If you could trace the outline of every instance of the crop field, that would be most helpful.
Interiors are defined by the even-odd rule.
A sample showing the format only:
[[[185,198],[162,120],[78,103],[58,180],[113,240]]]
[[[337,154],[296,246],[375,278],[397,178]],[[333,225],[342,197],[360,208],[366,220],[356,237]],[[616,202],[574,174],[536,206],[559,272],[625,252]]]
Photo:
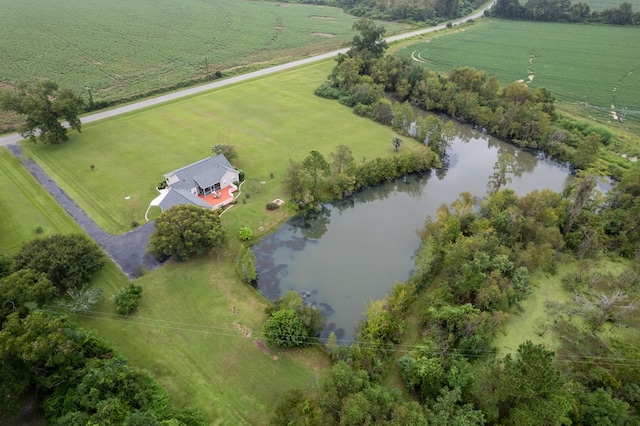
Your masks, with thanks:
[[[488,20],[464,27],[454,33],[423,42],[416,43],[399,50],[396,54],[414,59],[437,71],[447,72],[454,67],[468,66],[487,71],[489,75],[498,77],[503,85],[520,79],[533,88],[544,87],[552,91],[562,107],[602,122],[616,123],[611,111],[612,104],[619,116],[626,107],[625,126],[633,127],[637,130],[640,125],[640,57],[638,49],[640,42],[640,28],[512,21],[502,20]]]
[[[601,11],[606,9],[617,8],[624,2],[629,3],[632,7],[632,11],[636,12],[640,11],[640,0],[579,0],[584,3],[589,5],[591,11]],[[578,0],[576,0],[571,2],[575,4],[579,2]]]
[[[56,146],[28,143],[23,144],[26,153],[40,164],[105,231],[115,234],[129,230],[132,221],[145,222],[144,215],[150,201],[158,195],[155,186],[162,180],[164,174],[210,155],[210,146],[217,143],[232,144],[237,148],[239,158],[233,164],[246,172],[247,182],[241,190],[250,196],[223,216],[231,220],[250,211],[253,229],[269,226],[262,214],[266,203],[276,198],[286,199],[283,189],[283,181],[289,158],[300,161],[315,149],[327,157],[340,143],[351,147],[355,158],[359,159],[393,154],[391,139],[396,135],[391,129],[354,115],[351,109],[331,100],[319,98],[313,95],[314,89],[325,80],[335,63],[330,60],[209,92],[159,106],[83,126],[82,133],[72,132],[68,143]],[[275,221],[283,219],[275,213],[266,217]]]
[[[0,0],[0,27],[3,31],[0,47],[0,83],[16,85],[19,81],[49,78],[88,96],[90,90],[95,101],[110,100],[133,96],[176,83],[252,64],[263,64],[307,56],[318,51],[339,48],[356,34],[350,27],[357,18],[330,7],[237,0],[181,0],[133,1],[65,0],[53,2],[38,0]],[[388,33],[399,30],[402,25],[386,23]]]

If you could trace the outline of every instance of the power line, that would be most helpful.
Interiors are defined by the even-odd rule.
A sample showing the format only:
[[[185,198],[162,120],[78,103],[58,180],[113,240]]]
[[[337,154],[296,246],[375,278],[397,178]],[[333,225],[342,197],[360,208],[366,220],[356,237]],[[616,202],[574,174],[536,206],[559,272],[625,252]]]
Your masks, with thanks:
[[[203,333],[211,335],[224,337],[245,338],[254,337],[264,339],[269,337],[260,330],[254,330],[237,323],[239,328],[232,326],[217,326],[149,318],[137,316],[124,318],[120,315],[98,311],[92,311],[87,313],[72,315],[80,318],[121,323],[129,325],[159,328],[170,330]],[[640,366],[640,359],[636,359],[610,355],[603,356],[587,355],[575,355],[555,354],[555,361],[565,363],[580,363],[584,364],[595,363],[602,363],[610,365],[627,366]],[[406,354],[420,345],[393,344],[392,348],[351,339],[337,339],[336,342],[344,345],[357,344],[361,349]],[[446,348],[438,345],[436,349],[423,352],[435,355],[444,353],[455,354],[477,359],[496,354],[496,350],[470,350]],[[311,346],[326,347],[323,339],[316,337],[311,337],[306,339]],[[65,313],[56,308],[49,306],[54,313]],[[242,334],[241,330],[247,331],[247,335]],[[512,348],[506,347],[504,349],[514,350]]]

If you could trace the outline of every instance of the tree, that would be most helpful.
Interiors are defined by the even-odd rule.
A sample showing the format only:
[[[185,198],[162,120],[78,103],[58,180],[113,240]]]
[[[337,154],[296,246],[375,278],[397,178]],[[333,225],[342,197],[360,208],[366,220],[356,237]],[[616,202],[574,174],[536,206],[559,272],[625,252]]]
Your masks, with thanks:
[[[528,341],[519,346],[516,357],[508,355],[501,361],[488,366],[476,383],[478,386],[474,393],[478,403],[485,413],[490,424],[498,420],[503,424],[534,425],[544,424],[549,425],[571,424],[568,415],[571,408],[567,394],[563,388],[565,382],[561,374],[553,363],[554,353],[545,349],[542,345],[536,345]]]
[[[130,285],[122,289],[117,293],[115,301],[116,301],[116,312],[121,315],[127,315],[136,309],[142,296],[142,287],[134,284],[130,284]]]
[[[329,153],[332,160],[331,169],[333,174],[339,174],[353,170],[354,164],[354,158],[350,148],[345,145],[340,145],[336,147],[335,152]]]
[[[580,169],[587,169],[593,162],[597,160],[599,152],[601,148],[601,142],[599,134],[595,133],[591,133],[591,134],[579,142],[578,146],[573,157],[574,166]]]
[[[60,121],[65,119],[69,127],[80,132],[81,128],[81,122],[78,116],[82,111],[84,106],[84,101],[69,89],[58,90],[58,85],[52,81],[46,80],[36,83],[21,82],[15,91],[0,90],[0,109],[10,111],[26,116],[26,123],[18,129],[22,136],[35,142],[37,137],[45,143],[58,144],[68,140],[67,129]]]
[[[285,348],[289,348],[304,345],[307,341],[308,335],[307,331],[295,310],[291,308],[284,308],[276,311],[268,318],[263,327],[263,333],[268,345]]]
[[[575,221],[584,207],[590,199],[592,192],[597,183],[597,175],[592,171],[579,171],[576,180],[572,186],[572,194],[573,201],[568,219],[563,229],[563,234],[566,235],[571,229]]]
[[[353,24],[353,29],[361,33],[353,37],[351,49],[347,52],[350,57],[360,57],[367,63],[372,59],[382,57],[388,46],[383,37],[386,31],[385,26],[376,26],[375,22],[370,19],[365,18],[361,18]]]
[[[330,172],[330,166],[327,162],[322,154],[315,150],[312,150],[308,156],[304,159],[302,163],[305,169],[311,177],[313,183],[311,188],[314,193],[316,188],[317,186],[319,176],[328,176]]]
[[[218,155],[222,154],[230,162],[239,157],[236,149],[234,145],[224,144],[216,144],[211,147],[212,152]]]
[[[176,206],[164,211],[156,221],[156,229],[150,237],[148,252],[160,257],[170,257],[177,261],[187,260],[190,256],[203,254],[208,251],[212,252],[223,247],[226,241],[226,235],[220,221],[219,212],[198,206],[185,204]]]
[[[98,271],[105,264],[105,257],[101,249],[92,241],[84,235],[74,234],[70,235],[55,235],[48,237],[36,239],[24,245],[16,255],[14,259],[13,270],[30,269],[47,274],[47,278],[57,287],[61,289],[80,288],[89,282],[94,273]]]
[[[302,163],[294,161],[290,159],[286,174],[284,180],[284,184],[287,191],[290,196],[292,201],[300,207],[306,206],[314,201],[310,191],[311,185],[311,178]]]
[[[56,293],[56,289],[44,273],[38,272],[31,269],[21,269],[1,279],[0,280],[0,324],[2,324],[7,316],[14,312],[18,312],[20,317],[24,317],[30,312],[29,304],[33,304],[34,308],[40,307],[54,297]]]
[[[494,173],[489,177],[489,181],[487,184],[490,194],[492,194],[500,190],[505,185],[511,182],[511,178],[509,175],[513,174],[514,170],[514,164],[513,166],[514,158],[508,154],[500,154],[494,166]]]
[[[238,254],[236,258],[236,265],[235,263],[236,271],[243,283],[248,283],[255,284],[257,281],[257,272],[255,267],[256,257],[251,248],[241,245]]]
[[[403,141],[401,138],[395,137],[392,140],[392,144],[394,148],[394,152],[395,150],[397,152],[400,147],[403,143]]]

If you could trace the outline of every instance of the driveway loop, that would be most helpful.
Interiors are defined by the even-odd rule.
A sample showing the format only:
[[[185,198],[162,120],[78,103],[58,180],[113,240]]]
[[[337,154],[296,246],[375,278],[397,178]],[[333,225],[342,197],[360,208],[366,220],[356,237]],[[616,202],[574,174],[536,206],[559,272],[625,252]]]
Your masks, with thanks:
[[[154,256],[146,251],[150,236],[155,229],[155,225],[153,221],[145,224],[127,233],[120,235],[110,235],[106,233],[52,180],[40,166],[33,161],[23,159],[21,147],[15,143],[6,146],[12,154],[21,161],[28,170],[82,228],[106,253],[130,280],[138,278],[146,271],[155,269],[162,264]]]

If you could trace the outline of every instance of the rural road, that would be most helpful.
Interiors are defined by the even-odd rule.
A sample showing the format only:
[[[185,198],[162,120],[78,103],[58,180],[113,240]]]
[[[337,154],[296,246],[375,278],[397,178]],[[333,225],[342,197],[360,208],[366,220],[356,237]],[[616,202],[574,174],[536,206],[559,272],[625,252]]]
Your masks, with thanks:
[[[217,88],[259,77],[334,57],[340,53],[346,53],[348,48],[342,49],[287,63],[218,81],[174,92],[164,95],[144,100],[120,107],[84,116],[81,119],[82,124],[85,124],[134,111],[191,95],[196,94]],[[389,43],[440,30],[445,28],[447,24],[442,24],[437,26],[392,36],[384,39]],[[482,16],[486,10],[493,6],[493,1],[478,11],[467,16],[450,22],[455,25],[465,22],[471,19],[476,19]],[[4,146],[16,143],[23,139],[19,134],[15,133],[0,137],[0,146]]]

